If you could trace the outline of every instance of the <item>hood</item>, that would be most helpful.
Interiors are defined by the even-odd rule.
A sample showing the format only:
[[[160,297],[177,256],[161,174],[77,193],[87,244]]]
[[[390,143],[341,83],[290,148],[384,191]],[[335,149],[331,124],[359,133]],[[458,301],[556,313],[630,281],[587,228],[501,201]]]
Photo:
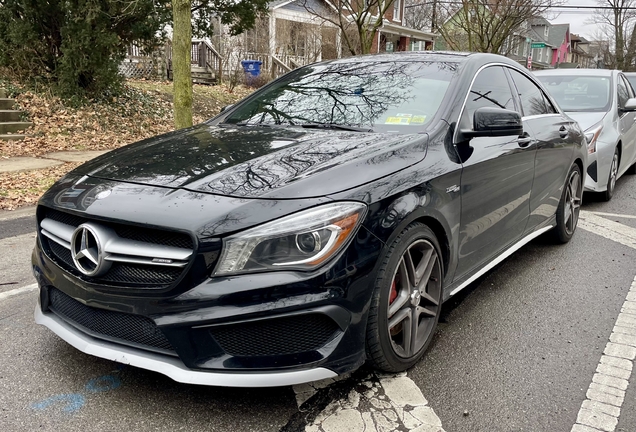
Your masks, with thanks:
[[[608,113],[604,111],[602,112],[566,112],[566,114],[574,120],[577,121],[583,130],[583,131],[587,131],[591,127],[600,122],[605,116]]]
[[[242,198],[267,198],[276,199],[317,197],[339,192],[397,172],[422,160],[426,152],[427,134],[404,135],[328,130],[311,130],[292,128],[271,128],[244,126],[216,126],[202,124],[194,127],[145,140],[108,153],[78,168],[75,172],[97,178],[138,184]]]

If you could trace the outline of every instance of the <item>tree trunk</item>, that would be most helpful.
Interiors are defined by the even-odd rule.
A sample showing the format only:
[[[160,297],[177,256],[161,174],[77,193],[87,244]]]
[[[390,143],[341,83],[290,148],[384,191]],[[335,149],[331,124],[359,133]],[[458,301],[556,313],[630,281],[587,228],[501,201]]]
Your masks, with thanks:
[[[620,17],[622,10],[615,10],[614,22],[615,38],[616,68],[620,70],[624,69],[624,39],[623,26]]]
[[[192,126],[192,100],[191,61],[191,38],[192,34],[191,19],[191,0],[172,0],[174,25],[173,32],[173,52],[172,56],[175,130]]]

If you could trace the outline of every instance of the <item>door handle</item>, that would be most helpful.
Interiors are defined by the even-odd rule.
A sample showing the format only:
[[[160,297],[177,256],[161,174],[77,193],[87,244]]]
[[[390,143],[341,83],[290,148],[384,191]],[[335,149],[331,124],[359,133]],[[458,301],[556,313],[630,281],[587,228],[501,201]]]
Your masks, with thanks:
[[[568,132],[565,126],[561,126],[561,128],[559,130],[559,134],[561,138],[566,138],[568,136]]]
[[[532,142],[533,144],[534,140],[532,137],[528,136],[522,136],[524,137],[519,137],[517,140],[518,145],[523,148],[528,147]]]

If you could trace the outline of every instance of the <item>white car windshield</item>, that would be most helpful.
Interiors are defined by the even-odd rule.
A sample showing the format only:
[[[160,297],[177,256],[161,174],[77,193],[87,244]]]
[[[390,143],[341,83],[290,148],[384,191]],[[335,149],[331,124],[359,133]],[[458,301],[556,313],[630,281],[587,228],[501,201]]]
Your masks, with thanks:
[[[609,110],[611,99],[611,78],[599,76],[587,76],[575,75],[571,76],[555,75],[538,75],[537,77],[543,84],[558,103],[563,110],[567,112],[600,112]]]

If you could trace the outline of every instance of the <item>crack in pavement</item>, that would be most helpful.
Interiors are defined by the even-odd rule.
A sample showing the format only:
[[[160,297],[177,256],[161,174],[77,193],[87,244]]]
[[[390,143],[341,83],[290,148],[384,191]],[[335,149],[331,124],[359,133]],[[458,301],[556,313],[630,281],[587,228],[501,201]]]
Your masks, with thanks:
[[[395,374],[381,374],[363,370],[359,370],[348,376],[344,376],[312,383],[293,386],[299,410],[279,432],[365,432],[378,431],[444,432],[441,421],[422,394],[420,389],[405,373]]]

